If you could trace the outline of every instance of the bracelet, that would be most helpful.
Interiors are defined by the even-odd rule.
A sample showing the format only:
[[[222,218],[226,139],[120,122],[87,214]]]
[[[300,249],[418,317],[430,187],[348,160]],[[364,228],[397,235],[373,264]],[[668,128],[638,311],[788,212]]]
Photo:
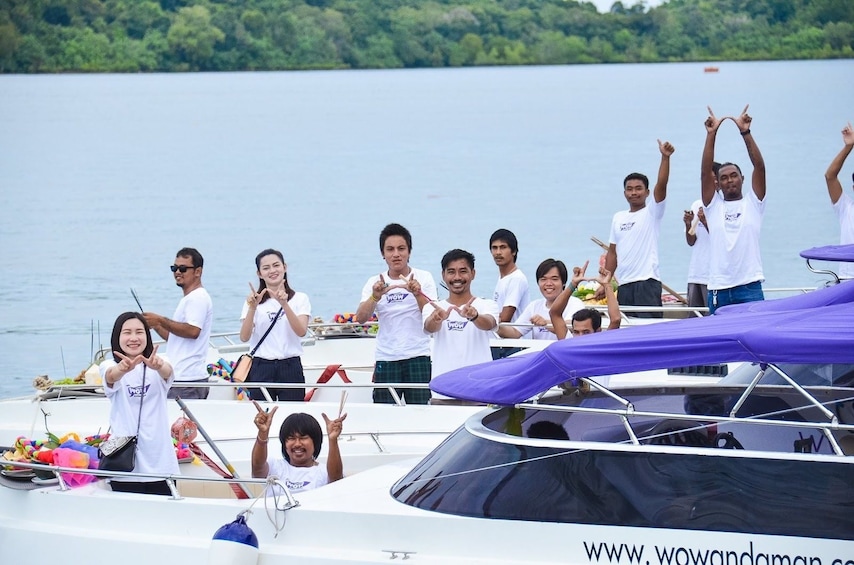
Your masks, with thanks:
[[[371,293],[369,297],[370,300],[374,302],[378,302],[378,299],[374,297],[373,293]]]
[[[467,319],[471,322],[473,322],[479,317],[479,313],[476,313],[474,317]]]
[[[752,132],[751,131],[749,128],[747,130],[741,131],[740,132],[741,135],[744,136],[748,135]]]
[[[577,287],[575,286],[571,283],[569,283],[568,288],[570,292],[571,293],[575,291]]]
[[[270,438],[265,439],[261,439],[260,436],[256,436],[256,442],[258,442],[264,444],[268,443],[269,439]]]

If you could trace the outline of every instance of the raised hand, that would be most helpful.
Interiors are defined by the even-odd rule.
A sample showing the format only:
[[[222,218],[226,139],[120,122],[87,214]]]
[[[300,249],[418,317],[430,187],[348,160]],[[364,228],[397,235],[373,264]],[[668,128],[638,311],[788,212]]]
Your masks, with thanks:
[[[849,146],[854,145],[854,128],[852,128],[852,124],[849,122],[842,130],[842,135],[844,144]]]
[[[671,143],[667,141],[663,142],[659,139],[657,140],[659,147],[659,149],[662,155],[668,157],[672,155],[675,151],[674,147]]]
[[[246,302],[250,309],[255,309],[260,302],[263,298],[268,292],[267,288],[262,289],[260,292],[256,292],[256,291],[252,283],[249,283],[250,293],[247,298]]]
[[[710,106],[706,106],[709,114],[704,123],[707,133],[714,133],[720,127],[721,123],[727,119],[727,117],[717,118],[714,114]]]
[[[742,133],[747,132],[750,128],[752,117],[747,114],[747,111],[749,107],[749,104],[745,106],[745,107],[740,115],[736,118],[732,118]]]
[[[117,365],[117,367],[121,373],[126,374],[138,365],[145,359],[141,354],[131,358],[117,351],[113,351],[114,355],[120,359],[120,361]]]
[[[343,421],[347,418],[347,413],[345,413],[338,418],[334,419],[330,419],[325,413],[321,413],[326,425],[328,440],[333,441],[338,439],[343,430]]]
[[[438,324],[445,320],[449,317],[450,311],[457,308],[453,306],[446,310],[440,307],[435,303],[430,303],[433,307],[433,311],[429,319]]]
[[[154,370],[159,372],[161,368],[163,368],[165,361],[159,356],[157,356],[158,345],[154,345],[151,355],[147,358],[141,355],[137,357],[141,357],[141,361],[148,367]]]
[[[460,308],[456,308],[459,314],[465,318],[471,321],[479,315],[477,310],[472,306],[472,304],[476,297],[472,296],[466,304]]]
[[[683,214],[683,221],[686,227],[686,228],[690,228],[693,222],[694,218],[694,214],[692,210],[685,210]]]
[[[258,428],[259,435],[264,434],[265,437],[269,437],[269,433],[275,413],[278,409],[278,405],[273,407],[272,411],[268,412],[259,405],[257,401],[253,400],[253,403],[257,411],[254,420],[257,430]]]
[[[608,269],[601,268],[599,271],[599,277],[594,280],[604,287],[607,287],[610,283],[612,278],[612,274]]]
[[[585,278],[587,269],[590,261],[586,261],[582,267],[573,267],[573,272],[572,277],[570,282],[573,287],[577,289],[579,284],[587,279]]]

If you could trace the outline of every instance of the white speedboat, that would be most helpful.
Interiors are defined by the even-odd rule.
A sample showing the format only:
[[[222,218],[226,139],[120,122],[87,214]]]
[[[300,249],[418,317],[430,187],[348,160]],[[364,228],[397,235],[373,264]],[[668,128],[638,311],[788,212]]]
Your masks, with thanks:
[[[117,554],[129,565],[155,562],[193,564],[216,559],[221,547],[210,542],[215,531],[254,504],[248,522],[258,538],[258,551],[238,563],[375,563],[398,559],[421,563],[718,564],[850,564],[854,553],[854,366],[854,281],[802,296],[721,310],[721,315],[616,331],[555,343],[543,351],[458,370],[436,378],[430,387],[446,395],[501,405],[477,412],[424,459],[398,460],[348,473],[340,482],[278,502],[268,497],[255,503],[184,486],[214,479],[187,475],[171,478],[184,496],[165,497],[112,493],[99,482],[75,489],[52,486],[0,487],[0,545],[31,548],[46,540],[90,564],[113,563]],[[621,372],[670,368],[675,373],[712,368],[729,361],[744,363],[721,380],[688,382],[614,380],[608,388],[592,378]],[[388,406],[390,420],[399,407]]]

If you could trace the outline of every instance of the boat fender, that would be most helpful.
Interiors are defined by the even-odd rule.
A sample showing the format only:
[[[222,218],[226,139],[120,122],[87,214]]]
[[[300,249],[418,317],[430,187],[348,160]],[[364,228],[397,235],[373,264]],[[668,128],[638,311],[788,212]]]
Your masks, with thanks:
[[[257,565],[259,550],[259,545],[257,537],[253,530],[246,523],[245,514],[241,513],[233,522],[224,525],[215,532],[208,552],[208,565]]]

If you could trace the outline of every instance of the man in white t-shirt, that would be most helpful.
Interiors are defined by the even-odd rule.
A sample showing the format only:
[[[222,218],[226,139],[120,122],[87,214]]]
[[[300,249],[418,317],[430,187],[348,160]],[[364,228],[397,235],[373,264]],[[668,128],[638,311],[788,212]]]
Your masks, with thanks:
[[[854,244],[854,199],[844,193],[843,188],[838,176],[846,159],[854,147],[854,129],[849,122],[842,130],[842,134],[844,146],[830,164],[825,174],[825,178],[830,199],[839,221],[841,230],[840,239],[840,244]],[[848,262],[842,262],[839,268],[839,277],[844,278],[854,278],[854,263]],[[854,173],[851,178],[854,182]]]
[[[717,118],[709,107],[709,116],[704,123],[707,133],[701,162],[702,199],[710,237],[710,263],[708,289],[708,305],[710,314],[722,306],[765,299],[762,289],[763,274],[759,240],[765,207],[766,177],[764,160],[750,130],[752,119],[747,113],[747,105],[740,116]],[[716,180],[713,168],[716,137],[720,125],[729,118],[736,124],[743,139],[753,167],[751,182],[752,189],[743,195],[744,176],[737,164],[726,162],[719,167]]]
[[[516,321],[529,302],[528,280],[524,273],[517,267],[518,243],[516,236],[512,231],[502,228],[495,231],[490,238],[490,249],[493,259],[499,270],[499,278],[495,288],[493,299],[498,305],[500,312],[498,321],[507,323]],[[519,348],[501,347],[491,351],[494,359],[505,357],[520,350]]]
[[[475,276],[474,255],[458,248],[446,253],[442,259],[442,277],[450,296],[445,300],[431,302],[422,309],[423,330],[433,336],[432,377],[436,376],[458,368],[492,360],[489,341],[498,324],[499,308],[494,301],[475,297],[471,292],[471,284]],[[457,402],[433,392],[431,403]]]
[[[683,221],[685,225],[685,235],[687,244],[692,247],[687,279],[687,298],[689,306],[702,307],[707,307],[707,288],[709,273],[709,233],[704,211],[701,200],[696,200],[689,210],[684,210]]]
[[[658,243],[661,223],[665,209],[665,202],[670,169],[670,158],[675,150],[671,143],[658,141],[661,157],[657,180],[650,201],[649,178],[641,173],[632,173],[624,178],[624,195],[629,205],[629,210],[617,212],[613,217],[610,231],[609,246],[606,256],[605,269],[613,273],[620,285],[617,294],[619,304],[629,306],[661,306],[662,287],[659,271]],[[638,317],[662,317],[662,312],[629,314]],[[604,298],[604,290],[597,291],[596,298]]]
[[[209,294],[202,285],[203,256],[195,248],[182,248],[177,254],[174,264],[170,267],[177,286],[183,290],[183,296],[171,319],[161,315],[149,312],[143,314],[149,325],[162,339],[167,340],[167,353],[174,370],[175,385],[171,387],[168,394],[169,399],[179,397],[185,399],[206,398],[209,390],[207,387],[183,387],[179,384],[188,382],[199,383],[208,381],[206,362],[212,323],[212,302]]]
[[[375,311],[379,322],[379,329],[376,340],[375,365],[373,379],[374,383],[429,383],[431,373],[430,338],[423,330],[421,310],[428,302],[437,298],[437,289],[432,275],[427,271],[416,269],[409,266],[412,243],[411,233],[401,224],[391,223],[381,231],[379,238],[380,251],[388,267],[387,272],[371,276],[362,288],[361,301],[356,312],[356,318],[359,323],[366,323]],[[395,393],[409,404],[428,404],[430,397],[429,389],[407,389],[397,388]],[[374,403],[396,403],[388,389],[378,388],[373,391]]]

